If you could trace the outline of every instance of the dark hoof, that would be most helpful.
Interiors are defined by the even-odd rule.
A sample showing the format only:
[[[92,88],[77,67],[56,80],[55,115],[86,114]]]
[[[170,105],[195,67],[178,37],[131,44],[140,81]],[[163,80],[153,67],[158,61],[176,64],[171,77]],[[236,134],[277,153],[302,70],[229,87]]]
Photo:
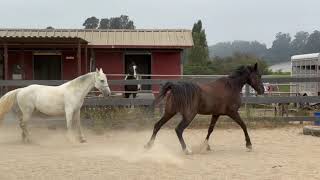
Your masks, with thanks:
[[[209,146],[211,145],[207,145],[206,151],[207,150],[208,151],[212,151],[211,147]]]
[[[32,143],[30,139],[24,139],[21,141],[25,144],[31,144]]]
[[[246,145],[246,146],[248,150],[248,151],[252,151],[253,149],[251,143],[250,145]]]
[[[149,144],[148,142],[145,146],[144,144],[144,148],[148,150],[152,148],[153,144],[149,142]]]
[[[187,148],[187,149],[184,150],[185,155],[192,155],[193,154],[191,150]]]
[[[80,143],[86,143],[88,141],[85,139],[80,139]]]

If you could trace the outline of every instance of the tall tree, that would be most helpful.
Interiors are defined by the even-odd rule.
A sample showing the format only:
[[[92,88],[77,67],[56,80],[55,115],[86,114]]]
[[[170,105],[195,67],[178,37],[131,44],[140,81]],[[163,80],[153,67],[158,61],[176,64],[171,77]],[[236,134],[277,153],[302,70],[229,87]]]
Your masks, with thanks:
[[[237,40],[237,41],[230,42],[226,42],[218,43],[214,45],[209,47],[210,58],[211,57],[216,57],[214,56],[224,57],[231,56],[235,53],[251,54],[261,58],[265,57],[267,50],[267,49],[266,45],[261,43],[257,41],[241,41]]]
[[[135,29],[134,22],[128,18],[130,17],[126,15],[122,15],[118,17],[105,18],[101,19],[99,27],[99,29]]]
[[[262,74],[266,74],[270,73],[268,69],[268,65],[261,59],[255,56],[248,54],[247,54],[236,53],[231,56],[225,57],[224,58],[216,57],[212,58],[212,61],[207,61],[206,63],[202,64],[185,64],[184,67],[184,74],[218,74],[216,75],[228,74],[241,65],[247,65],[257,63],[259,64],[259,70]]]
[[[276,38],[273,42],[272,46],[269,50],[269,57],[272,62],[278,62],[289,61],[292,53],[290,45],[291,39],[290,34],[280,32],[276,34]]]
[[[96,29],[98,27],[99,23],[99,19],[94,16],[91,17],[86,19],[84,23],[83,24],[84,28],[87,29]]]
[[[107,18],[102,18],[100,21],[99,29],[110,29],[110,20]]]
[[[209,54],[208,47],[207,43],[205,30],[203,29],[201,20],[198,20],[193,26],[192,30],[192,34],[194,43],[194,45],[191,49],[188,54],[188,63],[193,64],[202,64],[209,60]]]
[[[292,50],[292,54],[301,54],[305,52],[305,47],[307,43],[309,35],[309,33],[304,31],[300,31],[295,34],[295,38],[291,41],[290,45]]]
[[[308,40],[305,46],[305,53],[315,53],[320,51],[320,31],[317,31],[317,30],[310,34],[310,37],[309,35]]]

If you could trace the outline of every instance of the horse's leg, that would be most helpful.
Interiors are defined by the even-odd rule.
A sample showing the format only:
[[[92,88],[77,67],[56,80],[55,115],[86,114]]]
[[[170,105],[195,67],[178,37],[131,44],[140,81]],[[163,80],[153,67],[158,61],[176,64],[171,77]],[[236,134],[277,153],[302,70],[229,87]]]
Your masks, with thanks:
[[[27,128],[27,122],[30,118],[31,117],[31,113],[27,112],[25,112],[21,114],[20,113],[19,118],[20,123],[19,121],[20,128],[22,129],[22,138],[23,142],[29,143],[31,142],[28,129]]]
[[[249,135],[247,131],[247,128],[245,124],[241,118],[238,112],[234,112],[228,115],[228,116],[234,120],[242,129],[244,133],[246,142],[246,147],[251,150],[252,148],[251,140],[250,139]]]
[[[153,133],[149,141],[145,146],[145,148],[149,149],[150,148],[153,146],[154,142],[155,139],[158,132],[163,125],[173,117],[176,113],[177,112],[165,112],[161,119],[154,125]]]
[[[15,110],[17,113],[19,121],[19,125],[22,131],[22,138],[23,142],[27,142],[27,143],[31,142],[29,132],[27,128],[27,123],[31,117],[33,112],[35,108],[35,107],[31,105],[33,104],[28,102],[30,101],[18,101],[17,105],[15,108]]]
[[[182,120],[175,129],[177,135],[181,145],[182,149],[187,155],[192,154],[192,151],[188,148],[187,147],[183,138],[183,133],[184,129],[188,127],[188,126],[191,122],[195,116],[197,114],[195,113],[193,114],[188,114],[188,115],[187,117],[184,113],[183,115],[183,119]]]
[[[80,114],[80,110],[78,110],[74,113],[74,117],[76,124],[77,122],[78,134],[80,143],[85,143],[86,141],[86,140],[83,134],[81,124]]]
[[[130,98],[130,93],[125,93],[125,98]],[[130,106],[125,105],[126,108],[129,108],[131,106],[129,105]]]
[[[134,99],[137,97],[137,93],[132,93],[133,100]],[[131,104],[131,108],[134,108],[136,106],[132,105]]]
[[[71,140],[72,132],[72,123],[74,111],[70,108],[66,108],[65,113],[66,117],[67,131],[67,135],[69,139],[70,140]]]
[[[216,123],[219,117],[219,115],[212,115],[211,122],[209,126],[207,135],[205,141],[205,145],[207,146],[206,148],[209,152],[211,149],[209,144],[209,140],[211,133],[212,133]]]

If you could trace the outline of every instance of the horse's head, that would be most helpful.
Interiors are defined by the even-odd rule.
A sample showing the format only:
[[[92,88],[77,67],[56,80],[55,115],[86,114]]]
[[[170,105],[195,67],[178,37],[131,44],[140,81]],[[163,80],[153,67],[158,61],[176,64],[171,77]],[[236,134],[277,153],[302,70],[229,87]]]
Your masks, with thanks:
[[[247,83],[253,88],[256,90],[259,95],[264,94],[264,87],[261,79],[261,75],[258,70],[258,64],[256,63],[252,66],[247,66],[247,67],[249,71],[249,78]]]
[[[111,93],[110,89],[108,84],[106,75],[104,74],[102,69],[100,67],[100,70],[96,69],[95,78],[95,86],[99,91],[103,93],[104,96],[109,96]]]
[[[132,62],[129,67],[128,71],[128,75],[129,74],[135,77],[136,79],[137,75],[137,65],[133,62]]]

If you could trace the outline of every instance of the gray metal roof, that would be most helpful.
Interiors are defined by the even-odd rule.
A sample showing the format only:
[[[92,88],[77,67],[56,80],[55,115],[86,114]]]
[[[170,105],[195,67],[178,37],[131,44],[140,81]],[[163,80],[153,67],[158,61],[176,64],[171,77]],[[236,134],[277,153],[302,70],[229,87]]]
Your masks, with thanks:
[[[178,29],[147,29],[125,30],[104,30],[72,29],[0,29],[0,39],[3,38],[80,38],[88,42],[89,45],[98,46],[131,46],[136,47],[142,46],[165,47],[189,47],[193,46],[192,32],[190,30]]]

